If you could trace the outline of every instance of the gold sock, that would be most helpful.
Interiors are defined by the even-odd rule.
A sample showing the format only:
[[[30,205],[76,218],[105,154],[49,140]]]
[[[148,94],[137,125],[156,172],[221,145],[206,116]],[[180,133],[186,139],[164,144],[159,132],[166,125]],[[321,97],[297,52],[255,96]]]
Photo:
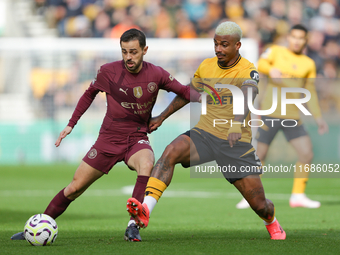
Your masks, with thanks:
[[[148,181],[145,193],[145,196],[151,196],[153,197],[158,201],[164,191],[167,187],[167,185],[163,182],[156,178],[152,177],[150,177]]]
[[[305,172],[305,165],[309,165],[308,164],[304,164],[300,162],[297,162],[296,165],[296,171],[294,175],[294,179],[292,191],[293,194],[301,194],[305,193],[306,186],[307,184],[309,173],[310,172]]]

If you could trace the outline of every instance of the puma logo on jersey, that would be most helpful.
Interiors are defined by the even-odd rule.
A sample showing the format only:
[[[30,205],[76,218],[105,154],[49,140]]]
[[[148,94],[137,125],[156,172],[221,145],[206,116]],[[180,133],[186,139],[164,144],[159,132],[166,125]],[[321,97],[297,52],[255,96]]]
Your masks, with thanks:
[[[126,94],[127,96],[127,93],[128,87],[125,91],[121,88],[118,90]]]

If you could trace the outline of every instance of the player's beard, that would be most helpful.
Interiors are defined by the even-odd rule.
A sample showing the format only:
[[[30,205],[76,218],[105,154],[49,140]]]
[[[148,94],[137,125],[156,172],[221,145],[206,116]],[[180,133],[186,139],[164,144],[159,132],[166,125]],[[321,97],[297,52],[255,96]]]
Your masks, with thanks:
[[[222,59],[218,59],[218,64],[221,66],[226,66],[226,58],[225,60],[226,56],[225,54],[218,54],[223,57]]]
[[[226,65],[224,60],[218,60],[218,63],[219,65],[225,67],[223,66],[227,66]]]
[[[239,55],[238,53],[235,55],[226,54],[220,53],[215,53],[216,56],[222,56],[222,58],[218,58],[218,64],[223,67],[227,67],[233,65],[237,59],[235,61],[231,62],[230,61],[235,57]]]
[[[137,63],[133,61],[125,61],[125,66],[130,72],[134,72],[139,69],[140,65],[142,64],[143,58],[141,58]],[[130,68],[127,64],[129,63],[134,63],[135,65],[131,67]]]
[[[299,55],[302,54],[304,47],[305,46],[301,47],[296,47],[292,49],[294,50],[292,50],[294,53]]]

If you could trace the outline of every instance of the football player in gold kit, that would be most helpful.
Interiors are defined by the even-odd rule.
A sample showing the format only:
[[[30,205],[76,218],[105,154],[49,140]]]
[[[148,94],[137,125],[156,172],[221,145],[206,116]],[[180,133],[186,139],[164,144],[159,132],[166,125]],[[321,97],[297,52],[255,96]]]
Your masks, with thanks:
[[[261,109],[270,109],[272,102],[272,92],[273,88],[277,88],[279,93],[281,87],[302,87],[310,91],[312,97],[307,104],[310,111],[315,119],[318,126],[318,133],[321,135],[328,131],[328,126],[322,117],[314,84],[316,76],[316,69],[314,61],[302,53],[307,43],[307,29],[301,25],[296,25],[291,28],[288,38],[288,48],[275,45],[267,49],[261,56],[258,62],[258,70],[265,75],[269,76],[269,81],[264,92],[264,98],[261,102]],[[275,121],[275,125],[264,125],[258,129],[256,136],[257,141],[257,154],[263,164],[271,143],[278,131],[282,129],[286,138],[296,151],[298,158],[298,162],[296,162],[296,169],[303,169],[311,163],[313,155],[311,139],[305,130],[300,120],[300,110],[294,105],[287,105],[286,111],[287,115],[281,115],[281,105],[279,100],[275,111],[271,114],[267,116],[262,116],[262,119],[294,119],[298,124],[294,127],[281,127],[281,121]],[[290,207],[295,207],[316,208],[320,207],[320,202],[311,200],[305,195],[305,190],[309,172],[304,172],[300,173],[299,171],[295,173],[292,193],[289,201]],[[235,206],[240,209],[249,207],[248,202],[243,199]],[[300,93],[292,93],[293,98],[300,98]],[[279,99],[281,95],[278,93]]]
[[[128,199],[127,207],[128,211],[140,227],[147,227],[150,214],[159,199],[171,181],[175,165],[180,163],[185,167],[196,165],[215,160],[219,166],[231,166],[237,169],[237,173],[223,172],[224,177],[239,190],[256,214],[262,218],[270,235],[271,239],[282,240],[286,238],[286,234],[276,219],[274,205],[265,195],[261,180],[259,176],[262,172],[261,162],[255,154],[255,150],[251,144],[251,129],[247,121],[251,119],[248,105],[244,105],[244,114],[233,115],[233,101],[236,101],[235,95],[232,95],[230,90],[224,88],[215,90],[217,82],[235,87],[243,92],[242,97],[247,101],[248,91],[253,93],[253,101],[258,91],[258,86],[259,77],[255,66],[239,54],[242,32],[239,26],[233,22],[223,22],[216,28],[214,39],[216,57],[207,59],[202,62],[195,73],[192,85],[209,93],[213,92],[218,99],[217,103],[207,101],[207,115],[201,115],[198,124],[192,129],[176,138],[165,150],[153,169],[152,173],[147,185],[143,204],[132,198]],[[178,97],[177,96],[162,114],[151,123],[151,130],[157,128],[168,117],[177,110],[189,102]],[[257,166],[258,172],[244,172],[241,168]],[[229,120],[228,123],[214,126],[215,119],[222,119]]]

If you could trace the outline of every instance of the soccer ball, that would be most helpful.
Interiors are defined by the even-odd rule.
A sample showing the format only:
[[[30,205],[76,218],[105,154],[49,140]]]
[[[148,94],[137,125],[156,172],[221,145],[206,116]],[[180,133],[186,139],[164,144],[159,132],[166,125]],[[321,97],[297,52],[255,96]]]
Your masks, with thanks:
[[[44,246],[53,244],[57,236],[58,232],[58,228],[56,223],[54,219],[49,216],[45,214],[36,214],[29,218],[26,223],[24,229],[24,236],[25,238],[31,245],[36,246]]]

